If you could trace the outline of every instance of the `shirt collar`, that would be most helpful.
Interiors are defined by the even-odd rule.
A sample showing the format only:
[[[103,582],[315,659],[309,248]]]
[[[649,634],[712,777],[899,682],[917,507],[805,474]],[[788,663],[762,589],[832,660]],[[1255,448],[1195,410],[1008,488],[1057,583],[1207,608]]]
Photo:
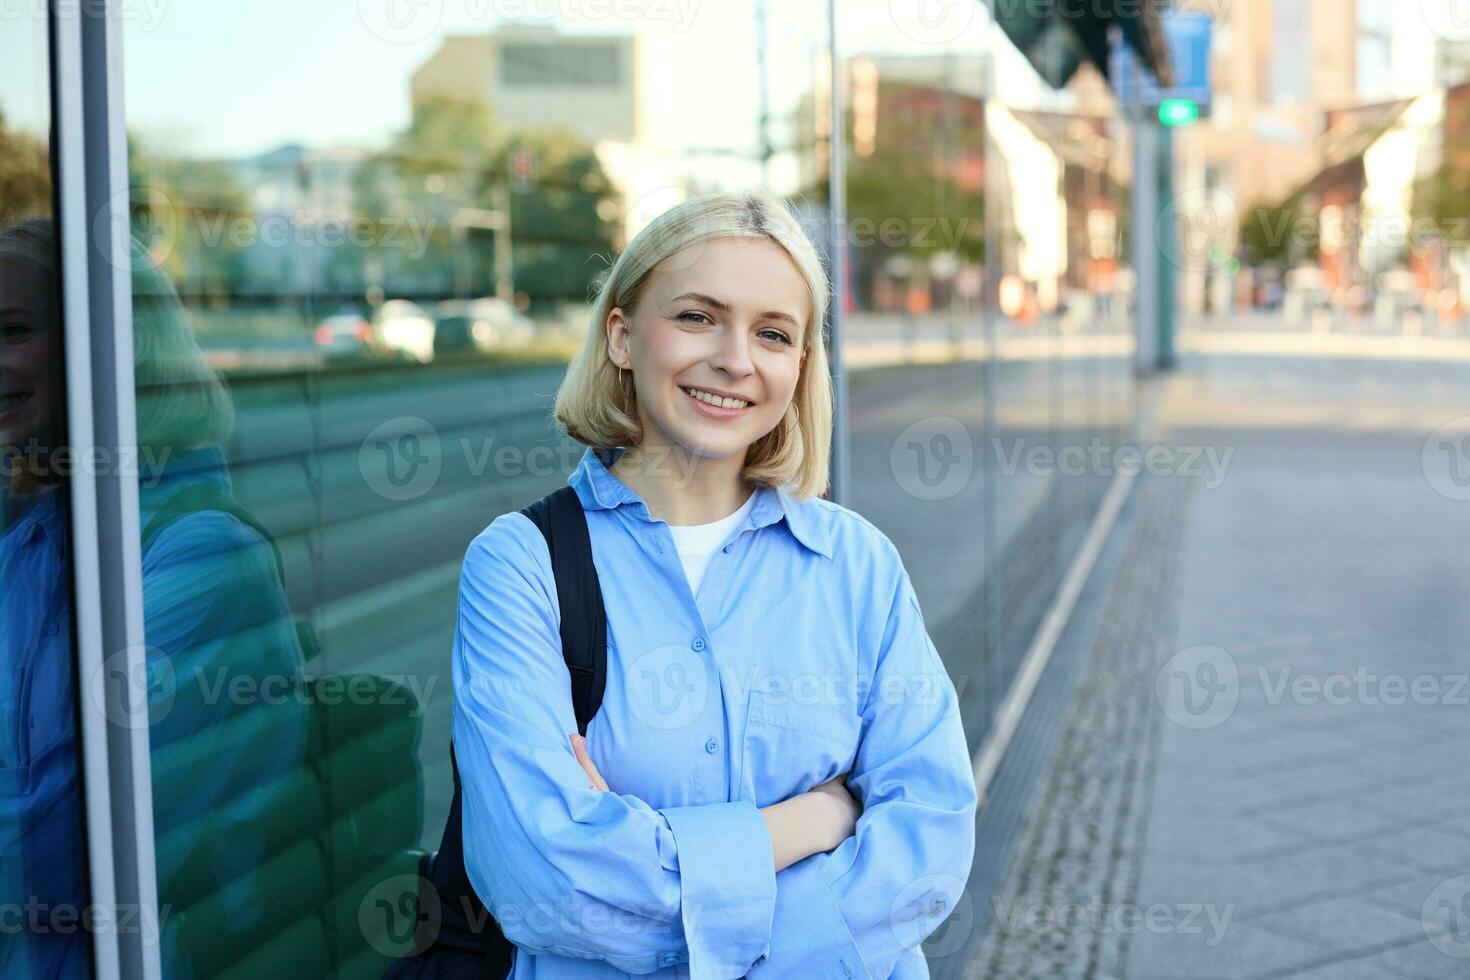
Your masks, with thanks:
[[[140,519],[145,528],[155,511],[173,494],[194,483],[213,482],[227,495],[232,491],[227,462],[220,446],[209,445],[174,454],[163,466],[140,463],[139,498]],[[0,535],[27,545],[39,535],[44,535],[55,549],[64,556],[67,544],[65,517],[60,506],[60,486],[51,485],[21,499],[11,498],[4,503],[4,525],[0,525]]]
[[[645,522],[653,520],[643,499],[609,469],[624,452],[622,447],[605,450],[587,447],[579,464],[566,482],[573,487],[586,510],[615,509],[624,506]],[[749,526],[760,528],[784,518],[788,528],[797,541],[810,550],[829,558],[833,557],[829,531],[811,502],[799,499],[786,486],[756,488],[756,499],[746,519]]]
[[[22,500],[13,499],[7,502],[11,509],[7,518],[11,525],[3,529],[4,535],[21,544],[28,544],[38,536],[45,536],[54,548],[63,549],[65,544],[63,518],[59,505],[60,489],[59,485],[51,485],[37,491]]]

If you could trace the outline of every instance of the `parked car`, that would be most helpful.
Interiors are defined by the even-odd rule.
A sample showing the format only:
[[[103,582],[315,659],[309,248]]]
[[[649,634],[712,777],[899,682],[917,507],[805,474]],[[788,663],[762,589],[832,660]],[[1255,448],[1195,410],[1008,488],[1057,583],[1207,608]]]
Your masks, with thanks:
[[[434,350],[439,353],[470,351],[489,352],[525,346],[536,335],[534,322],[508,302],[494,296],[469,300],[447,300],[438,304],[435,310],[435,327]]]
[[[313,332],[313,341],[317,350],[328,358],[361,356],[371,352],[373,337],[373,326],[359,308],[345,307],[320,322]]]
[[[381,305],[372,318],[374,344],[383,352],[393,356],[405,356],[421,363],[433,361],[435,350],[435,321],[420,305],[406,300],[389,300]]]

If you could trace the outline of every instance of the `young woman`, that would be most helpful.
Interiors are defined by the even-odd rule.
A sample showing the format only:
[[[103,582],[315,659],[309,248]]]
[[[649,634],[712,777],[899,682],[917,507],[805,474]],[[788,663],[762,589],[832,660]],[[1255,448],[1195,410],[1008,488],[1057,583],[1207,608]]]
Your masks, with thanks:
[[[955,690],[926,631],[910,580],[892,543],[864,517],[817,496],[826,488],[833,406],[822,325],[829,287],[813,246],[784,204],[764,194],[696,198],[663,214],[635,237],[611,268],[596,306],[593,328],[557,394],[555,416],[587,449],[569,481],[583,504],[608,618],[607,689],[584,742],[576,733],[568,672],[561,657],[555,580],[541,532],[519,511],[499,516],[470,544],[463,567],[454,655],[454,738],[463,785],[465,865],[476,891],[517,949],[512,974],[518,980],[625,976],[927,978],[919,943],[949,914],[963,889],[973,854],[976,795]]]

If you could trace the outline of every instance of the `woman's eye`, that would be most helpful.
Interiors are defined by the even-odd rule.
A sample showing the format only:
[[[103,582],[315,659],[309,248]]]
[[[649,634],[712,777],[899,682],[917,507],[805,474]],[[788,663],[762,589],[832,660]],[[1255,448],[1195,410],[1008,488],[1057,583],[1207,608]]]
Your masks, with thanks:
[[[676,316],[677,320],[702,324],[713,324],[713,320],[703,313],[698,311],[686,311]],[[782,331],[773,328],[761,331],[759,335],[783,344],[792,344],[789,336]]]
[[[26,340],[34,331],[30,325],[22,323],[10,322],[0,327],[0,334],[6,342],[17,343]]]

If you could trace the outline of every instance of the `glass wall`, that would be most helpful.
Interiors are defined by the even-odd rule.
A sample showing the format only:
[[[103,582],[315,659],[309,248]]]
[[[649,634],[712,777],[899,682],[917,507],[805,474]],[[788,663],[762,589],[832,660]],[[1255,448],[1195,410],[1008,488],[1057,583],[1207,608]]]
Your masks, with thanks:
[[[0,974],[9,977],[90,977],[92,934],[106,924],[88,898],[71,563],[70,479],[80,461],[68,450],[60,266],[55,225],[49,37],[46,18],[12,15],[0,18],[0,463],[0,624],[4,661],[0,668]]]
[[[837,42],[841,113],[834,112],[830,30],[823,5],[566,6],[554,20],[496,19],[492,5],[360,3],[347,10],[275,0],[238,9],[187,0],[122,16],[144,634],[147,646],[152,795],[164,976],[377,976],[417,938],[419,874],[442,834],[450,800],[450,658],[460,563],[469,541],[500,513],[521,507],[564,482],[583,449],[552,429],[549,410],[567,361],[589,329],[590,301],[612,257],[649,220],[693,193],[761,187],[785,197],[825,253],[835,153],[842,152],[847,274],[838,284],[849,386],[848,505],[876,523],[902,550],[931,632],[959,691],[972,750],[978,750],[1107,486],[1131,416],[1132,379],[1117,126],[1100,81],[1056,98],[986,21],[983,5],[950,5],[938,21],[878,0],[844,0]],[[43,175],[6,188],[6,224],[45,211],[45,119],[4,91],[6,154]],[[6,61],[6,84],[35,85],[44,38]],[[10,700],[20,719],[32,683],[8,615],[14,650]],[[67,629],[8,574],[6,589],[52,636]],[[942,935],[928,945],[933,960],[960,949]],[[5,377],[27,377],[14,361],[7,322]],[[24,402],[40,387],[0,391]]]
[[[978,749],[1107,488],[1116,452],[1128,439],[1132,383],[1126,266],[1121,239],[1124,195],[1116,109],[1101,79],[1087,71],[1062,94],[1050,91],[976,4],[907,15],[877,1],[843,3],[838,37],[849,87],[849,134],[845,198],[852,266],[845,357],[850,374],[854,505],[896,541],[915,580],[928,627],[960,692],[972,748]]]
[[[344,8],[276,2],[236,9],[193,0],[169,5],[156,21],[124,20],[139,440],[147,463],[139,478],[146,633],[156,674],[151,731],[159,901],[171,909],[164,935],[164,976],[376,976],[414,941],[411,893],[422,856],[438,846],[450,801],[450,660],[460,563],[470,540],[501,512],[522,507],[565,481],[583,447],[552,432],[549,408],[567,360],[588,327],[589,300],[612,255],[650,219],[696,191],[764,187],[785,196],[825,250],[827,147],[819,125],[829,44],[821,12],[747,2],[700,7],[692,21],[675,18],[678,5],[650,7],[633,20],[497,21],[433,4],[407,8],[407,21],[361,3]]]

